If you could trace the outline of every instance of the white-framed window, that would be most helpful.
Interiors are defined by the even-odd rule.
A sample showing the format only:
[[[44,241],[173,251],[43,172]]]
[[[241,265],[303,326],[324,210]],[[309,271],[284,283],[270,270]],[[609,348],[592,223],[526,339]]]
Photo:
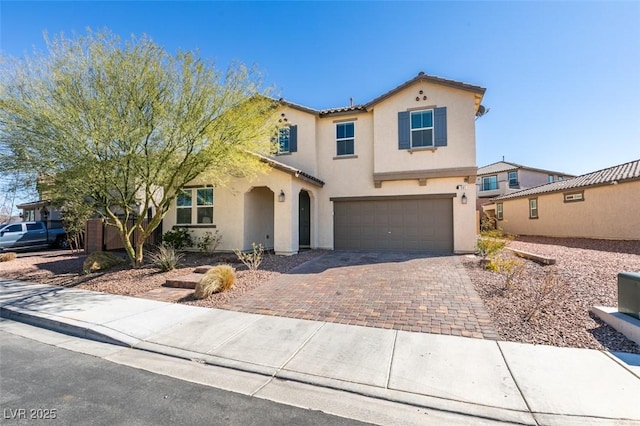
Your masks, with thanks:
[[[414,111],[410,113],[411,144],[411,148],[420,147],[427,147],[434,146],[434,136],[433,113],[433,109],[428,110]]]
[[[570,193],[564,194],[564,202],[584,201],[584,197],[583,192],[577,192],[575,193]]]
[[[24,210],[23,216],[23,220],[26,221],[35,221],[35,210],[33,209],[27,209],[29,210]]]
[[[548,183],[550,183],[554,182],[554,176],[552,175],[548,175]]]
[[[290,128],[287,126],[278,129],[278,153],[281,154],[286,153],[290,153]]]
[[[213,224],[214,206],[214,188],[185,188],[180,190],[176,198],[176,225],[205,224]]]
[[[482,177],[482,191],[498,190],[498,180],[496,175],[492,176],[488,176]]]
[[[533,198],[529,199],[529,218],[532,219],[537,219],[538,217],[538,209],[537,198]]]
[[[355,122],[345,122],[343,123],[336,123],[336,156],[355,155]]]
[[[518,180],[517,171],[509,171],[508,173],[509,187],[512,188],[518,188],[519,184]]]
[[[503,203],[497,203],[496,206],[496,216],[497,220],[503,220]]]

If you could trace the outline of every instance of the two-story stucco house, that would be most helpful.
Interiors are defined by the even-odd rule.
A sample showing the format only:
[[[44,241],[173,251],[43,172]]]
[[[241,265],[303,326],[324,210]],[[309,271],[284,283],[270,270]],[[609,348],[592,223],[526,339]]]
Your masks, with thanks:
[[[319,111],[282,100],[277,118],[287,125],[279,133],[279,154],[273,158],[263,158],[271,167],[270,171],[251,180],[233,178],[226,187],[213,187],[200,180],[193,181],[176,200],[163,223],[164,233],[175,226],[188,227],[196,235],[217,230],[222,234],[221,250],[249,249],[252,242],[260,243],[280,254],[292,254],[304,247],[346,250],[416,250],[447,253],[473,251],[475,242],[475,188],[469,185],[476,178],[475,118],[485,91],[483,87],[421,74],[365,104]]]
[[[496,197],[508,194],[547,183],[562,181],[576,176],[565,173],[530,167],[515,163],[507,162],[503,160],[483,167],[479,167],[476,179],[477,208],[486,214],[495,217],[495,207],[491,200]]]

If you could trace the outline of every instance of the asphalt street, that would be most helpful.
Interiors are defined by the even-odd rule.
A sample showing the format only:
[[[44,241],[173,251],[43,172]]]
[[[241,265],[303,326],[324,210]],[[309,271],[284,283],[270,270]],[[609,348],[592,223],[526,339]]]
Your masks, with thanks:
[[[0,385],[1,425],[33,423],[45,424],[49,421],[67,425],[179,425],[361,425],[365,423],[286,405],[188,382],[109,362],[99,358],[70,351],[0,331]]]

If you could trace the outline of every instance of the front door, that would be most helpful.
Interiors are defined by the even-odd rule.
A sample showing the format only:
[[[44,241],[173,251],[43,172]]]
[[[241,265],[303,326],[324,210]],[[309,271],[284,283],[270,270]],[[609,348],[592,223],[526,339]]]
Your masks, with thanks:
[[[310,247],[310,198],[308,192],[304,191],[300,191],[299,196],[299,246],[304,248],[305,247]]]

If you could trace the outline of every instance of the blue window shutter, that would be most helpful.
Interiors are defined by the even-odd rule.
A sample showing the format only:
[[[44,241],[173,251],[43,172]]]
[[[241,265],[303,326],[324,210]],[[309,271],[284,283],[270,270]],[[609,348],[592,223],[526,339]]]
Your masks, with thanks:
[[[446,107],[439,108],[434,108],[434,130],[435,134],[434,137],[435,141],[434,146],[447,146],[447,128]]]
[[[297,125],[293,125],[291,126],[290,127],[290,133],[289,148],[289,152],[297,152]]]
[[[410,149],[411,145],[410,138],[410,113],[407,111],[398,112],[398,149]]]

